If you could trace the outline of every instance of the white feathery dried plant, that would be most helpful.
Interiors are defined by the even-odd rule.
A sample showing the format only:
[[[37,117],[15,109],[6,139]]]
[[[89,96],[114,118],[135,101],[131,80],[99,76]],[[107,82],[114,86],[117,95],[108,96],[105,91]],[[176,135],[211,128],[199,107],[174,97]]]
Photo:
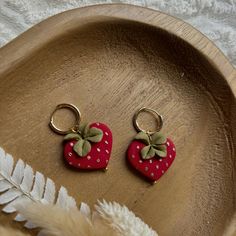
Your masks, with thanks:
[[[29,229],[38,227],[40,230],[39,235],[52,236],[120,236],[157,236],[157,233],[153,230],[125,206],[122,206],[115,202],[109,203],[105,201],[99,202],[95,205],[95,209],[93,212],[87,204],[82,203],[79,210],[76,204],[75,199],[69,195],[65,187],[60,187],[59,191],[57,191],[54,183],[50,178],[46,178],[41,172],[34,172],[32,168],[19,159],[15,164],[12,156],[0,148],[0,205],[6,205],[1,211],[8,213],[18,212],[15,218],[16,221],[25,222],[24,226]],[[0,235],[4,235],[8,236],[15,235],[19,236],[28,235],[22,233],[0,227]]]

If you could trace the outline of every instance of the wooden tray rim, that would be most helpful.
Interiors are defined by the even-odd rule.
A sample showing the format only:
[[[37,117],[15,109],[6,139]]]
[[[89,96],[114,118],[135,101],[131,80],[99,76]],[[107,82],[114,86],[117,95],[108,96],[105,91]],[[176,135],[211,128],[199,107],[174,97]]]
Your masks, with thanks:
[[[87,22],[90,22],[91,19],[101,21],[108,17],[119,18],[125,20],[129,20],[147,24],[156,27],[160,28],[170,33],[175,35],[188,43],[204,55],[210,62],[222,75],[227,82],[236,98],[236,70],[218,47],[199,31],[187,23],[177,18],[156,10],[128,4],[117,4],[105,4],[93,5],[74,9],[63,12],[50,17],[39,23],[20,35],[0,49],[0,58],[1,62],[0,67],[0,74],[2,74],[13,68],[17,63],[48,42],[60,36],[66,31],[77,28],[85,24],[81,19],[84,18],[88,18]]]

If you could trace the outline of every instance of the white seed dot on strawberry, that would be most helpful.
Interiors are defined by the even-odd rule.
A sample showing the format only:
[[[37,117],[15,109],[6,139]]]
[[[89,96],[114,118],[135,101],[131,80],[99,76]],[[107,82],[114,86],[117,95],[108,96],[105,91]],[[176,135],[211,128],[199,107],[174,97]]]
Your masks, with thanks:
[[[79,162],[77,166],[80,167],[80,163]]]
[[[171,153],[169,157],[170,157],[171,160],[172,156]]]
[[[164,170],[162,170],[162,175],[164,172]]]
[[[98,164],[100,161],[100,159],[95,160],[97,161]]]
[[[101,124],[97,123],[95,124],[98,126]]]
[[[106,160],[106,163],[108,163],[108,160]]]
[[[70,145],[72,147],[75,145],[71,142]]]
[[[87,156],[87,159],[90,160],[91,158],[91,156]]]
[[[142,163],[144,161],[140,160],[139,159],[139,163]]]
[[[175,148],[173,146],[173,151],[175,151]]]
[[[105,132],[105,135],[108,136],[108,134],[109,133]]]
[[[156,169],[159,169],[159,167],[160,166],[156,165]]]
[[[137,146],[137,149],[140,149],[140,146]]]
[[[70,158],[72,155],[72,153],[70,152],[68,154]]]
[[[160,162],[162,162],[162,159],[160,159]]]
[[[154,173],[149,174],[151,175],[152,178],[154,175]]]
[[[148,171],[149,168],[146,166],[145,169],[145,171]]]
[[[149,163],[152,163],[152,160],[149,160]]]
[[[166,143],[168,147],[170,144],[169,142]]]
[[[134,159],[135,157],[135,155],[131,155],[131,158]]]
[[[107,150],[104,151],[108,154],[109,154],[109,151]]]
[[[101,151],[100,148],[97,148],[97,151],[100,152]]]
[[[72,162],[69,162],[70,165],[72,165]]]
[[[90,168],[92,166],[89,165],[86,167]]]
[[[106,139],[105,144],[108,144],[108,141]]]
[[[168,163],[166,163],[166,167],[168,167]]]

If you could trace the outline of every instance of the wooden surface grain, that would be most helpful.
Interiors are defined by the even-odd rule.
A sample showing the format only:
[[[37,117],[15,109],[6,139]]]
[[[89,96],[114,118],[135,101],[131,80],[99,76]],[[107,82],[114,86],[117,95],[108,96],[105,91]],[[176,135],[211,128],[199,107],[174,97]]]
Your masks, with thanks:
[[[75,197],[78,203],[82,200],[92,205],[99,199],[118,202],[126,205],[151,226],[162,236],[195,235],[221,235],[235,210],[235,183],[236,105],[235,97],[236,91],[235,71],[229,62],[213,43],[196,30],[184,22],[163,13],[139,7],[118,4],[88,7],[69,11],[55,16],[37,25],[4,47],[0,51],[0,145],[14,156],[16,160],[20,158],[55,181],[58,187],[62,185],[66,186],[70,194]],[[113,150],[108,172],[76,172],[65,167],[62,157],[62,137],[52,132],[48,126],[50,114],[58,103],[73,103],[80,108],[83,120],[88,122],[99,121],[107,123],[112,129],[114,137]],[[133,114],[141,105],[157,109],[164,117],[163,132],[173,139],[176,145],[177,158],[167,173],[153,186],[128,169],[125,159],[126,148],[136,133],[132,125]],[[20,224],[11,222],[13,217],[0,214],[0,221],[22,229]],[[65,113],[65,120],[60,122],[65,125],[70,116]]]

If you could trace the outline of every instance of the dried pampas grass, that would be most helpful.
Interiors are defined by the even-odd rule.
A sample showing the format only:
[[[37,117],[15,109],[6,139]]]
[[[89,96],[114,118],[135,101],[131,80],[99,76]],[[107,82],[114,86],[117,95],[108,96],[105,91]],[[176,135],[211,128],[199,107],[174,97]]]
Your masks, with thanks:
[[[76,209],[65,210],[55,205],[45,205],[36,203],[29,205],[22,205],[16,206],[17,209],[25,218],[38,227],[43,228],[39,235],[54,236],[119,236],[120,234],[115,231],[112,227],[99,216],[96,212],[89,217],[85,215]]]
[[[115,202],[111,203],[111,202],[102,201],[97,203],[95,206],[95,211],[92,211],[88,205],[84,203],[82,203],[79,210],[76,208],[65,209],[57,205],[46,205],[39,203],[28,204],[27,202],[22,202],[19,204],[13,206],[32,226],[38,227],[41,231],[39,233],[40,236],[141,236],[158,236],[156,232],[147,225],[139,218],[135,216],[133,212],[129,210],[126,206],[122,206]],[[27,234],[20,233],[16,231],[0,228],[0,235],[9,236],[27,236]]]
[[[0,226],[0,235],[3,236],[29,236],[31,235],[27,234],[20,232],[20,231],[8,228],[7,228]]]
[[[117,231],[121,233],[122,236],[158,236],[158,234],[138,217],[131,211],[125,206],[121,206],[121,205],[115,202],[106,202],[105,200],[101,202],[99,200],[97,205],[95,205],[96,210],[103,219],[110,224],[113,228],[117,229]]]
[[[236,236],[236,213],[235,213],[232,218],[230,222],[228,224],[223,235],[224,236]]]

